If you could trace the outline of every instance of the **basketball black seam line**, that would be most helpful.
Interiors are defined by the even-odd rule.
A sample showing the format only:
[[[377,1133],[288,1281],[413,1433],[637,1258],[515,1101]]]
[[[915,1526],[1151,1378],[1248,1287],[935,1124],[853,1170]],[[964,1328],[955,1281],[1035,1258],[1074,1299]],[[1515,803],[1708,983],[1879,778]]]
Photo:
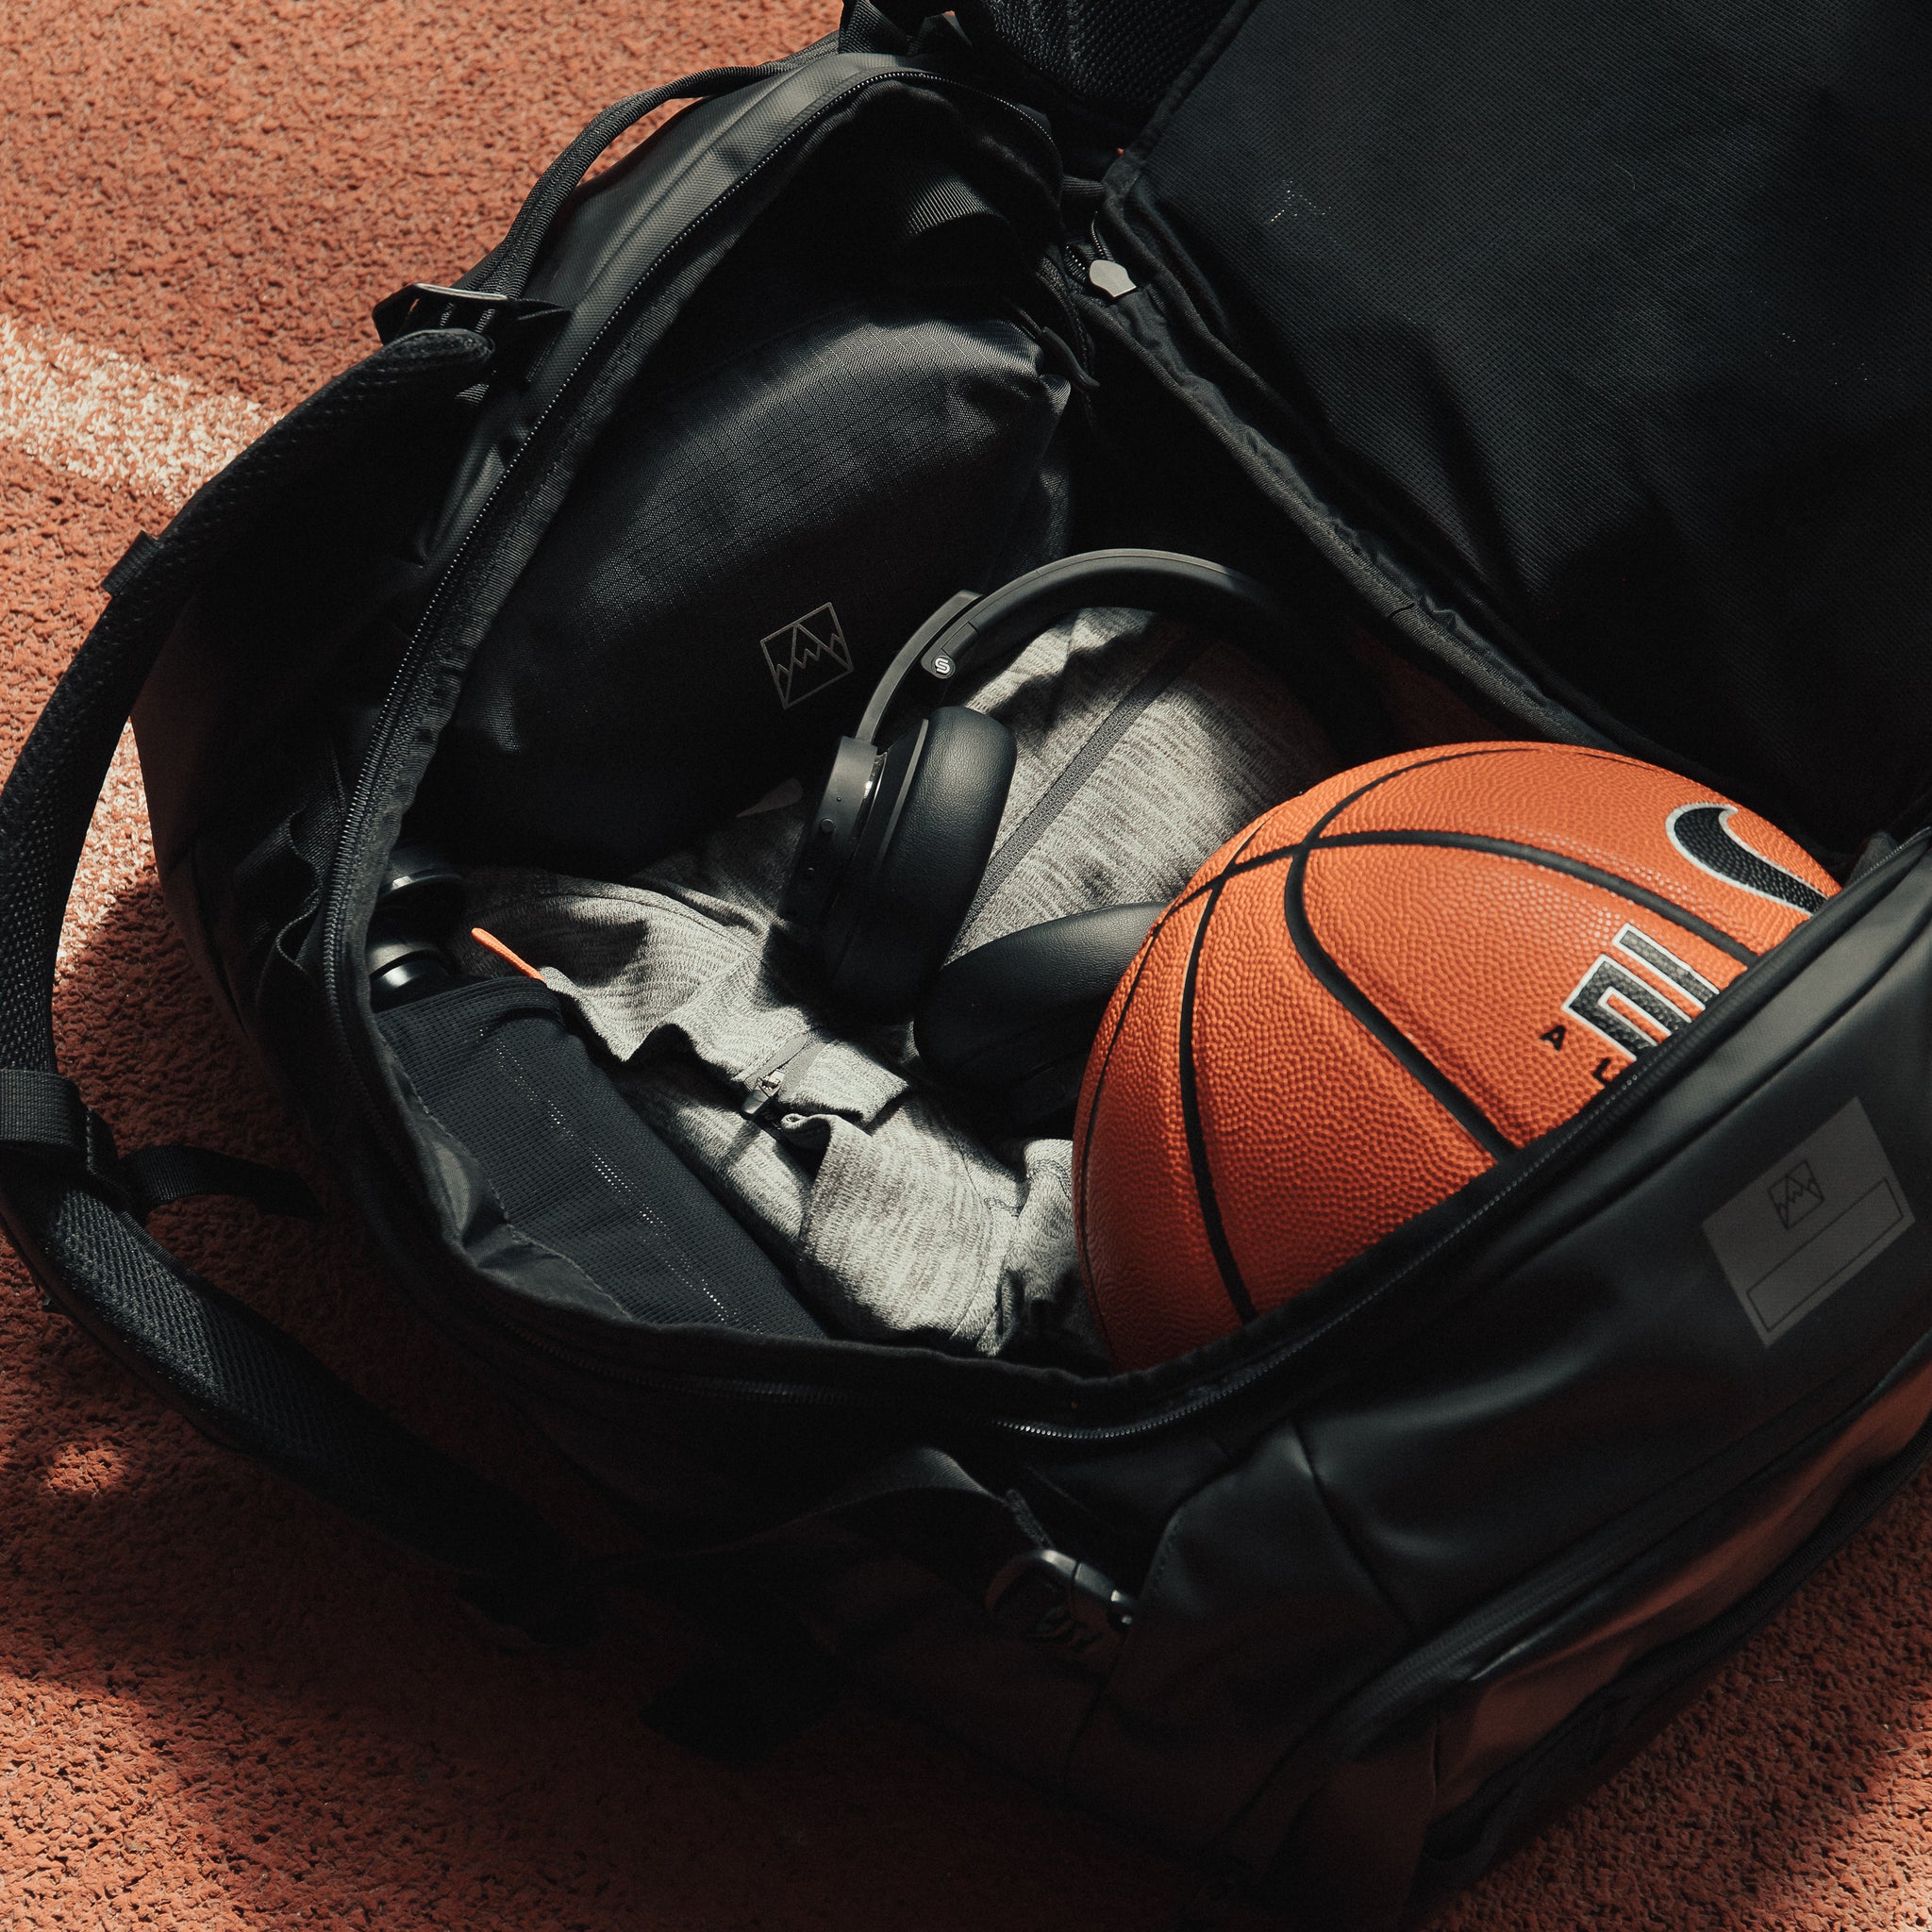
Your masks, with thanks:
[[[1228,1297],[1240,1314],[1245,1303],[1244,1322],[1255,1319],[1255,1310],[1226,1241],[1209,1172],[1205,1171],[1205,1147],[1201,1142],[1191,1049],[1191,1000],[1196,966],[1205,930],[1213,908],[1211,905],[1205,909],[1192,943],[1184,990],[1180,1061],[1184,1123],[1189,1138],[1190,1161],[1209,1240]],[[1179,897],[1156,920],[1105,1054],[1089,1113],[1086,1135],[1078,1151],[1078,1172],[1075,1177],[1075,1201],[1084,1202],[1092,1132],[1113,1052],[1155,941],[1168,922],[1205,893],[1217,893],[1225,881],[1239,873],[1255,869],[1281,857],[1294,857],[1306,850],[1306,842],[1248,862],[1241,858],[1259,829],[1257,825],[1249,833],[1212,881]],[[1312,841],[1339,814],[1362,796],[1403,774],[1441,764],[1512,753],[1523,748],[1514,744],[1478,746],[1449,751],[1431,758],[1412,759],[1357,787],[1323,816],[1309,836]],[[1381,1035],[1374,1020],[1384,1018],[1329,960],[1342,990],[1329,989],[1349,1010],[1356,1009],[1352,992],[1374,1018],[1363,1020],[1373,1034]],[[1085,1278],[1091,1289],[1093,1281],[1087,1239],[1085,1212],[1075,1214],[1079,1224],[1077,1252]],[[1622,764],[1641,763],[1618,754],[1580,750],[1577,755]],[[1422,1084],[1432,1090],[1437,1072],[1425,1061],[1417,1059]],[[1479,1145],[1497,1130],[1477,1108],[1474,1115],[1487,1132],[1474,1134]],[[1400,1059],[1404,1049],[1414,1050],[1399,1032],[1393,1037],[1402,1043],[1392,1049]],[[1447,1091],[1473,1109],[1474,1105],[1451,1085]],[[1459,1120],[1459,1108],[1451,1103],[1444,1108]],[[1320,980],[1322,973],[1304,954],[1305,960]],[[1504,1141],[1505,1151],[1514,1151]]]
[[[1414,759],[1364,783],[1340,800],[1319,818],[1297,843],[1302,849],[1320,841],[1325,827],[1350,807],[1367,794],[1400,776],[1445,763],[1464,761],[1487,756],[1498,756],[1520,750],[1520,745],[1488,745],[1444,753],[1432,758]],[[1252,869],[1264,861],[1257,859],[1242,870]],[[1295,847],[1286,848],[1291,854]]]
[[[1718,950],[1748,966],[1761,957],[1757,951],[1679,904],[1637,882],[1546,848],[1480,835],[1420,829],[1339,834],[1317,842],[1325,850],[1385,845],[1427,846],[1474,851],[1528,863],[1585,880],[1663,916]]]
[[[1630,879],[1541,847],[1519,844],[1480,835],[1417,828],[1344,833],[1280,847],[1227,868],[1226,877],[1293,860],[1309,850],[1370,847],[1380,844],[1435,846],[1472,850],[1534,864],[1583,879],[1656,912],[1748,966],[1764,956],[1677,904]],[[1203,887],[1174,905],[1176,911],[1209,889]]]
[[[1445,763],[1464,761],[1484,757],[1512,755],[1525,748],[1520,742],[1491,745],[1487,744],[1447,751],[1431,758],[1418,758],[1364,783],[1341,800],[1319,819],[1307,836],[1310,841],[1318,840],[1325,826],[1361,797],[1402,775]],[[1634,762],[1617,755],[1578,751],[1576,755],[1622,762]]]
[[[1439,1069],[1345,973],[1314,935],[1306,908],[1303,887],[1310,846],[1306,846],[1294,857],[1283,892],[1284,923],[1304,965],[1331,996],[1388,1051],[1482,1151],[1497,1161],[1518,1151],[1478,1104]]]
[[[1324,813],[1300,841],[1241,864],[1231,859],[1219,877],[1230,876],[1236,870],[1254,870],[1279,858],[1291,858],[1306,845],[1319,841],[1324,828],[1346,808],[1370,792],[1402,775],[1445,763],[1516,753],[1525,748],[1522,743],[1488,744],[1448,751],[1431,758],[1414,759],[1360,785]],[[1570,747],[1574,755],[1603,761],[1640,765],[1640,761],[1619,754]],[[1175,910],[1209,888],[1203,885],[1185,894],[1170,910]]]
[[[1207,935],[1226,876],[1225,872],[1204,908],[1192,941],[1183,984],[1179,1028],[1179,1071],[1183,1122],[1191,1171],[1207,1237],[1228,1299],[1242,1324],[1257,1320],[1257,1310],[1231,1249],[1222,1218],[1203,1135],[1194,1060],[1193,1020],[1198,968]]]

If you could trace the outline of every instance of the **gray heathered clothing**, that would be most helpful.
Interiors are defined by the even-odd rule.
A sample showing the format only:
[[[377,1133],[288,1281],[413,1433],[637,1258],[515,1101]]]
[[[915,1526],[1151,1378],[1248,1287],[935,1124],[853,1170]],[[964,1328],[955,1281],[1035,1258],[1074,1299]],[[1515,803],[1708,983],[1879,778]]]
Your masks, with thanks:
[[[483,873],[472,879],[474,918],[542,970],[610,1051],[625,1093],[771,1250],[792,1261],[801,1291],[830,1327],[856,1338],[1098,1363],[1077,1280],[1066,1140],[987,1141],[921,1078],[908,1026],[835,1034],[813,1008],[810,974],[771,916],[803,819],[796,797],[724,824],[696,851],[675,854],[622,885],[525,871]],[[1041,637],[969,701],[1007,721],[1019,745],[1016,774],[988,878],[956,950],[1080,908],[1173,897],[1213,850],[1257,814],[1336,769],[1336,758],[1300,703],[1237,652],[1178,625],[1119,612],[1091,612]],[[758,1120],[741,1109],[761,1076],[780,1084]],[[476,971],[499,970],[478,950],[465,962]]]

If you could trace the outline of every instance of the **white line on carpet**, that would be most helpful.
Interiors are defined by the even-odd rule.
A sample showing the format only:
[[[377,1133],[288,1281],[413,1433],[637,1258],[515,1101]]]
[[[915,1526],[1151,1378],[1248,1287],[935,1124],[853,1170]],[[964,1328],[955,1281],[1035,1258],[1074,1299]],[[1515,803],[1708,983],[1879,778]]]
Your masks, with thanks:
[[[36,459],[107,483],[178,503],[275,420],[275,414],[242,397],[205,390],[183,376],[158,373],[142,362],[0,312],[0,438]]]

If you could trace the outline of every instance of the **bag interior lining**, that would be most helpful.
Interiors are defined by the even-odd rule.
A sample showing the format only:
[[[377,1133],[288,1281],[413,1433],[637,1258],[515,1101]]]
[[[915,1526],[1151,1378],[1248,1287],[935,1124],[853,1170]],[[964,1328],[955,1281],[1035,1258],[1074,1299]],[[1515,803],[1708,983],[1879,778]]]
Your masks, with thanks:
[[[922,1070],[908,1024],[847,1028],[818,1001],[810,963],[772,914],[803,819],[803,784],[748,772],[741,791],[767,795],[691,845],[618,881],[519,866],[474,868],[470,917],[537,969],[596,1071],[781,1268],[810,1320],[829,1335],[1101,1374],[1108,1371],[1081,1292],[1073,1238],[1069,1140],[1055,1135],[1019,1141],[991,1129]],[[1090,610],[1044,634],[967,701],[1008,724],[1020,754],[987,885],[956,942],[955,955],[1040,921],[1099,906],[1172,898],[1217,847],[1259,813],[1340,768],[1341,760],[1295,694],[1265,667],[1212,636],[1141,613]],[[498,957],[464,940],[457,964],[477,980],[513,972]],[[384,1028],[413,1080],[409,1026]],[[763,1323],[709,1310],[694,1297],[687,1320]],[[478,1154],[477,1138],[445,1114],[441,1123]],[[542,1242],[523,1188],[522,1231]],[[599,1249],[598,1266],[623,1268],[616,1249]],[[536,1218],[572,1211],[561,1198]]]

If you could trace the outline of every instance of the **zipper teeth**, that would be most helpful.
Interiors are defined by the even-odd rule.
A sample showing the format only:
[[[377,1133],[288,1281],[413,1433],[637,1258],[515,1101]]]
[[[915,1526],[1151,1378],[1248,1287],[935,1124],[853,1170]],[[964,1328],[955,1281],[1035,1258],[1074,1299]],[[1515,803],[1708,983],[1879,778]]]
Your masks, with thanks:
[[[393,745],[399,703],[419,669],[423,644],[478,529],[548,420],[610,332],[666,262],[687,240],[824,117],[880,80],[899,78],[975,95],[1006,108],[1031,131],[1038,132],[1031,119],[1012,101],[940,75],[901,75],[890,72],[864,76],[822,102],[809,119],[793,127],[687,223],[642,269],[598,328],[534,421],[458,541],[412,633],[385,697],[377,735],[363,761],[331,862],[323,932],[323,992],[338,1048],[366,1106],[378,1120],[382,1112],[352,1035],[341,973],[343,895],[335,886],[366,819],[376,778]]]
[[[1646,1519],[1658,1512],[1642,1505],[1619,1537],[1559,1559],[1532,1597],[1509,1601],[1487,1614],[1457,1625],[1354,1694],[1341,1709],[1350,1741],[1372,1739],[1402,1717],[1417,1694],[1450,1673],[1502,1654],[1529,1636],[1553,1613],[1578,1600],[1586,1591],[1656,1544],[1659,1534]],[[1874,1391],[1813,1433],[1820,1436],[1868,1412],[1894,1379],[1889,1375]],[[1925,1457],[1923,1447],[1915,1456],[1907,1446],[1909,1465],[1881,1486],[1881,1499],[1907,1480]],[[1723,1615],[1729,1615],[1757,1597],[1783,1568],[1782,1564]],[[1666,1512],[1666,1536],[1695,1520],[1697,1512],[1672,1524]],[[1760,1468],[1749,1480],[1763,1481],[1766,1472]],[[1882,1464],[1864,1473],[1875,1475]],[[1782,1457],[1767,1466],[1774,1471]]]
[[[883,1407],[891,1406],[839,1389],[806,1383],[739,1382],[724,1378],[708,1378],[672,1371],[625,1370],[605,1360],[592,1360],[521,1323],[506,1322],[499,1325],[513,1329],[520,1344],[577,1374],[592,1374],[600,1380],[626,1388],[706,1395],[721,1400],[754,1401],[783,1407]]]
[[[1055,255],[1049,252],[1043,258],[1042,266],[1051,284],[1051,294],[1070,332],[1077,355],[1084,368],[1091,375],[1095,358],[1092,341],[1084,319],[1072,296],[1066,271]]]
[[[1113,1424],[1061,1424],[1010,1417],[974,1417],[980,1425],[1033,1440],[1087,1443],[1120,1442],[1170,1428],[1242,1393],[1287,1366],[1307,1348],[1358,1317],[1440,1256],[1444,1248],[1468,1239],[1557,1158],[1607,1131],[1661,1075],[1657,1058],[1623,1076],[1618,1088],[1631,1088],[1636,1096],[1619,1091],[1606,1098],[1622,1102],[1617,1108],[1607,1105],[1588,1123],[1589,1134],[1574,1133],[1551,1145],[1472,1214],[1319,1326],[1292,1338],[1273,1352],[1208,1390],[1157,1415]],[[797,1404],[811,1402],[885,1408],[897,1406],[892,1402],[808,1384],[713,1382],[711,1389],[718,1395]],[[590,1362],[545,1338],[529,1337],[541,1352],[578,1370],[600,1374],[633,1387],[672,1386],[690,1391],[691,1379],[666,1372],[639,1371],[629,1374]]]
[[[1631,1524],[1613,1544],[1574,1553],[1549,1574],[1532,1598],[1512,1602],[1457,1629],[1452,1644],[1427,1645],[1352,1698],[1351,1734],[1376,1735],[1407,1706],[1415,1692],[1449,1672],[1497,1650],[1499,1639],[1514,1641],[1657,1541],[1657,1533],[1645,1522]]]
[[[1394,1272],[1317,1327],[1294,1337],[1239,1374],[1158,1414],[1115,1424],[1064,1424],[950,1410],[982,1428],[1038,1441],[1097,1445],[1135,1439],[1173,1427],[1248,1391],[1284,1368],[1311,1344],[1358,1317],[1453,1246],[1474,1236],[1555,1160],[1611,1130],[1674,1066],[1693,1038],[1687,1029],[1621,1078],[1597,1113],[1551,1138],[1541,1153],[1484,1204]],[[674,1389],[682,1393],[790,1406],[813,1406],[884,1410],[905,1406],[902,1399],[865,1396],[845,1389],[808,1383],[745,1382],[664,1371],[622,1371],[604,1361],[590,1359],[518,1324],[516,1332],[540,1353],[575,1371],[627,1387]],[[1917,863],[1924,848],[1908,843],[1871,875],[1875,878]]]
[[[1588,1130],[1572,1134],[1546,1147],[1498,1191],[1393,1273],[1319,1325],[1288,1341],[1273,1353],[1187,1403],[1155,1416],[1122,1424],[1078,1428],[1016,1419],[998,1421],[995,1426],[1036,1438],[1102,1442],[1122,1441],[1168,1427],[1242,1392],[1283,1368],[1312,1344],[1348,1324],[1440,1257],[1445,1248],[1462,1242],[1493,1217],[1553,1161],[1606,1131],[1662,1076],[1657,1060],[1636,1071],[1649,1076],[1641,1083],[1625,1074],[1618,1085],[1637,1089],[1636,1097],[1622,1092],[1609,1097],[1622,1103],[1621,1108],[1607,1105],[1586,1124]]]

